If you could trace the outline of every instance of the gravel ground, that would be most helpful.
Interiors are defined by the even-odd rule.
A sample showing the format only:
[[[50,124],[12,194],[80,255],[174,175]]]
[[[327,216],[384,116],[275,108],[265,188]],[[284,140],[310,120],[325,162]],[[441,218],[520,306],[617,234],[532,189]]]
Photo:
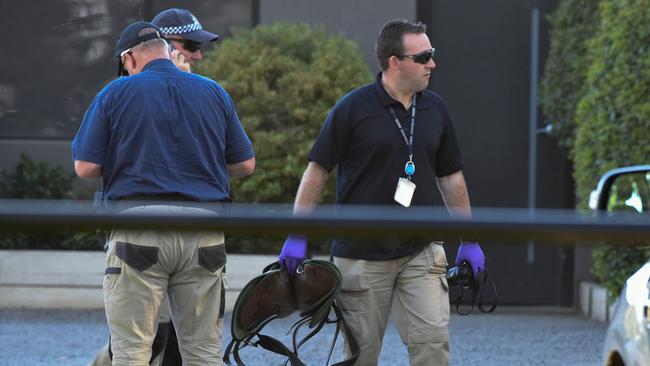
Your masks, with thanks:
[[[501,308],[491,314],[473,314],[469,316],[452,316],[450,328],[452,346],[451,365],[598,365],[607,325],[585,319],[572,313],[550,309],[535,309]],[[103,311],[43,310],[14,310],[0,309],[0,366],[86,365],[107,340],[108,331]],[[331,324],[301,348],[300,356],[309,365],[324,365],[334,330]],[[380,360],[380,365],[408,365],[408,357],[395,328],[391,325],[387,331]],[[250,365],[284,365],[284,358],[250,347],[241,351],[242,358]],[[263,332],[270,335],[283,335],[295,318],[272,321]],[[224,345],[230,338],[230,319],[227,313]],[[340,339],[332,360],[340,360],[341,344]],[[289,337],[277,336],[288,344]]]

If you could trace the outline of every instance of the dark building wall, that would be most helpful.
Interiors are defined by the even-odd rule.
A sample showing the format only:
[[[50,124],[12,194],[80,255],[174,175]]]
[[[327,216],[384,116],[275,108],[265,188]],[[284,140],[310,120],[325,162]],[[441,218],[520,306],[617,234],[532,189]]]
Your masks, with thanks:
[[[11,169],[22,152],[35,159],[48,161],[72,170],[69,142],[78,128],[84,113],[96,93],[116,76],[117,64],[112,55],[119,34],[126,25],[137,20],[151,20],[159,11],[172,7],[183,7],[191,10],[206,29],[227,37],[234,26],[247,28],[252,26],[253,0],[236,0],[208,1],[106,0],[79,1],[75,0],[52,0],[33,2],[3,2],[0,6],[0,30],[4,36],[3,45],[7,57],[0,58],[0,170]]]
[[[446,99],[454,115],[462,141],[466,167],[466,177],[471,188],[472,201],[475,206],[500,207],[527,207],[528,201],[530,74],[531,13],[534,7],[540,10],[538,75],[541,79],[549,44],[549,24],[545,19],[555,8],[557,1],[532,1],[498,0],[487,3],[463,0],[453,2],[421,0],[429,6],[419,8],[430,15],[420,13],[420,18],[429,23],[429,34],[433,45],[438,48],[438,69],[433,73],[430,88],[441,93]],[[561,150],[554,139],[545,134],[537,134],[537,208],[573,208],[573,191],[566,151]],[[538,108],[538,127],[542,128],[548,123]]]
[[[473,207],[528,207],[530,104],[531,28],[532,10],[537,7],[540,12],[538,75],[541,76],[549,44],[549,25],[545,18],[556,6],[557,1],[538,1],[498,0],[487,2],[459,0],[455,1],[419,1],[420,18],[429,24],[429,34],[433,45],[438,49],[437,70],[433,73],[430,88],[445,97],[453,114],[464,155],[465,173]],[[570,305],[572,301],[573,251],[572,247],[536,243],[530,252],[526,242],[513,242],[504,237],[503,241],[483,242],[489,270],[499,286],[500,299],[505,303],[522,304],[555,304]],[[537,135],[536,199],[538,208],[573,208],[572,182],[564,151],[560,150],[552,138],[545,135]],[[448,256],[453,257],[457,247],[452,244],[447,246]],[[538,110],[538,126],[542,127],[547,123]]]
[[[304,22],[316,26],[322,25],[332,34],[343,34],[347,37],[357,41],[372,72],[379,71],[374,51],[374,47],[378,31],[382,24],[389,19],[401,17],[411,19],[416,18],[416,0],[397,1],[385,0],[362,0],[348,1],[342,0],[320,1],[290,0],[260,0],[260,23],[265,24],[277,21]]]

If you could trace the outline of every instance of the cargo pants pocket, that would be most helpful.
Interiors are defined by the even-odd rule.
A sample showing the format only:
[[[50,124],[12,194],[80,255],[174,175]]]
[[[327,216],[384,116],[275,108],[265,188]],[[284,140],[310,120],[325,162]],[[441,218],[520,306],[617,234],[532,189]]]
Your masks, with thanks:
[[[158,256],[159,248],[155,247],[145,246],[128,243],[117,241],[115,245],[115,252],[118,258],[131,267],[141,272],[146,270],[158,262]]]
[[[226,245],[220,244],[219,245],[204,247],[200,247],[198,250],[198,264],[203,268],[207,270],[212,273],[216,272],[220,268],[224,266],[227,263],[225,246]]]
[[[365,260],[354,259],[339,257],[334,257],[334,262],[340,271],[342,279],[340,290],[337,298],[337,302],[340,307],[349,314],[352,312],[356,312],[366,308],[367,299],[366,298],[369,291],[369,287],[366,280],[364,270],[366,264]]]
[[[424,251],[429,267],[429,272],[435,274],[446,274],[448,263],[445,252],[444,247],[442,242],[432,242],[429,246],[425,247]]]

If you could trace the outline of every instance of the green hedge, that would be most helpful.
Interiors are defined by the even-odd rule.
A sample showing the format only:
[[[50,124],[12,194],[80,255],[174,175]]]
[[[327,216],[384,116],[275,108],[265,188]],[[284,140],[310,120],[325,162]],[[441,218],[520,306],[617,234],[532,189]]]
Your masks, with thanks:
[[[213,50],[205,55],[195,71],[220,82],[233,98],[239,116],[254,145],[257,165],[255,173],[250,177],[232,180],[232,194],[235,202],[293,203],[302,174],[307,165],[307,155],[330,109],[337,100],[356,87],[372,81],[372,77],[356,43],[341,36],[330,36],[321,28],[312,28],[305,24],[280,23],[259,26],[251,30],[234,30],[233,36],[218,42]],[[229,243],[229,251],[240,251],[274,253],[279,250],[283,238],[274,238],[267,240],[256,238],[234,238]],[[323,193],[323,203],[335,203],[334,179],[330,179]],[[326,245],[319,242],[309,248]]]
[[[588,200],[588,196],[600,176],[607,171],[618,166],[637,164],[648,164],[650,157],[650,97],[650,2],[646,0],[619,0],[615,1],[600,1],[601,22],[597,33],[589,42],[589,57],[590,63],[585,86],[586,92],[578,104],[576,115],[576,141],[573,149],[577,197],[584,206]]]
[[[329,110],[337,100],[353,89],[372,80],[371,76],[356,43],[339,36],[328,36],[322,28],[313,29],[305,24],[276,23],[257,27],[252,30],[235,30],[233,36],[218,43],[213,51],[206,54],[196,71],[221,83],[233,98],[240,118],[247,132],[253,141],[257,160],[256,173],[247,179],[232,181],[233,194],[236,201],[286,203],[293,202],[300,179],[307,163],[306,156]],[[334,191],[331,183],[324,193],[324,202],[334,202]]]
[[[589,66],[585,84],[585,92],[577,105],[576,118],[576,139],[572,151],[575,169],[576,193],[580,207],[585,207],[590,193],[600,176],[607,171],[620,166],[648,163],[650,158],[650,51],[650,0],[604,0],[599,2],[600,22],[594,37],[588,41],[588,56]],[[647,245],[615,248],[606,246],[596,248],[594,254],[596,261],[593,271],[614,294],[618,294],[623,284],[622,280],[639,268],[650,257]]]
[[[587,42],[593,35],[598,25],[598,1],[592,0],[565,0],[560,3],[558,7],[549,18],[552,28],[550,33],[551,44],[539,90],[539,102],[547,119],[553,126],[552,134],[557,138],[560,145],[569,150],[573,145],[575,137],[575,115],[577,104],[586,91],[584,87],[589,62],[587,56],[588,46]]]
[[[74,175],[65,173],[61,166],[52,166],[46,162],[32,160],[27,154],[21,154],[20,158],[16,165],[12,171],[2,171],[0,183],[0,197],[7,198],[34,199],[41,198],[58,199],[69,198],[69,194],[73,186]]]
[[[73,174],[66,173],[61,166],[53,166],[46,162],[32,160],[28,155],[22,154],[14,169],[10,171],[3,171],[0,175],[0,197],[4,198],[25,199],[57,199],[80,198],[75,189],[75,178]],[[41,232],[35,227],[32,232],[8,233],[0,233],[0,249],[59,249],[82,250],[100,250],[95,232],[73,232],[63,231],[51,233]]]
[[[594,265],[592,272],[597,275],[601,284],[610,291],[610,295],[615,297],[618,296],[626,280],[644,264],[650,256],[650,249],[647,245],[627,246],[599,245],[593,249]]]

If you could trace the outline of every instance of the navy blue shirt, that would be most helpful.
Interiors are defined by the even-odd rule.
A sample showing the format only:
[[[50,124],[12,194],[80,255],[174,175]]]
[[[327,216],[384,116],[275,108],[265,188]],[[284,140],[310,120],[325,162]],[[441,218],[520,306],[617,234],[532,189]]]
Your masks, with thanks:
[[[241,125],[230,96],[218,83],[205,77],[181,71],[168,59],[157,59],[147,64],[141,73],[115,80],[108,85],[96,96],[85,115],[80,128],[72,143],[73,159],[102,165],[103,192],[104,200],[117,200],[130,197],[175,194],[197,201],[223,201],[229,199],[229,183],[227,164],[243,162],[254,156],[252,145]]]
[[[408,137],[410,132],[411,114],[403,105],[389,96],[381,83],[381,72],[375,82],[356,89],[345,96],[331,110],[307,159],[317,163],[330,172],[336,165],[337,204],[378,205],[400,205],[393,200],[399,177],[405,177],[404,166],[408,159],[408,150],[405,142],[389,111],[389,107],[393,108]],[[418,206],[433,206],[437,188],[436,177],[444,177],[462,170],[463,165],[452,119],[445,102],[438,94],[426,89],[416,94],[416,120],[413,141],[413,160],[417,169],[411,179],[417,185],[411,205]],[[352,258],[378,260],[398,258],[415,253],[431,240],[395,238],[382,240],[364,240],[338,239],[333,242],[332,255]]]

